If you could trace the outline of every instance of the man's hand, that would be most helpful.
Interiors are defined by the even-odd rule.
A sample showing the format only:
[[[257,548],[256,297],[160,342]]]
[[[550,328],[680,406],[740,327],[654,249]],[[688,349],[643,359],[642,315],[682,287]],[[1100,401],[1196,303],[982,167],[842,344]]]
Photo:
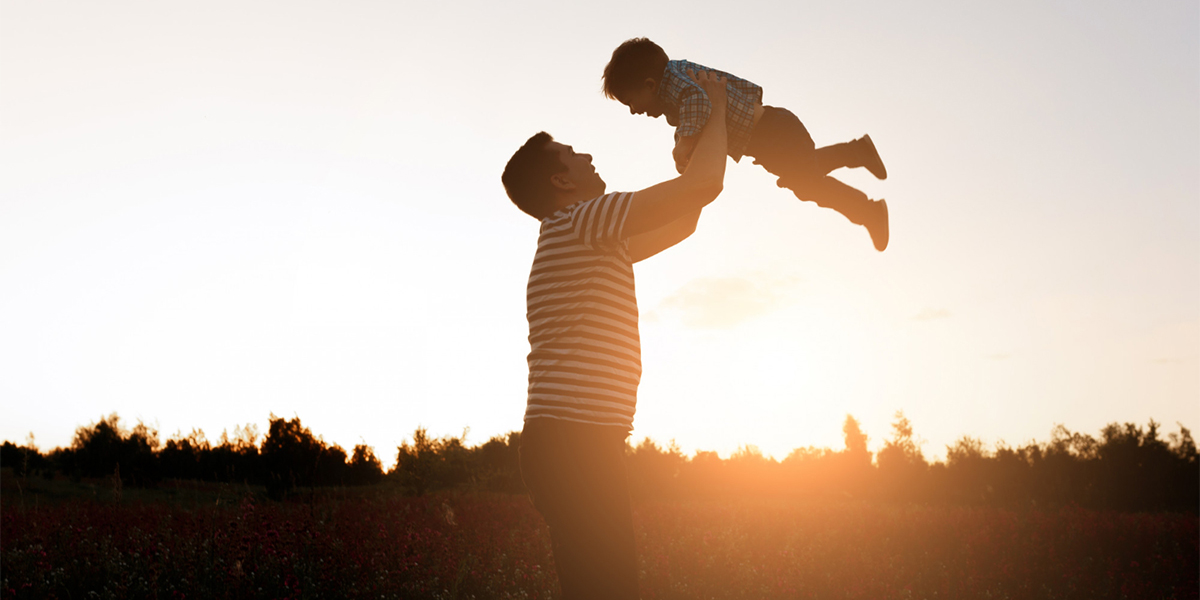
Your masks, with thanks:
[[[715,199],[722,192],[727,158],[727,135],[724,114],[726,104],[725,79],[712,73],[702,73],[690,76],[709,95],[716,118],[708,118],[697,138],[685,171],[678,177],[647,188],[634,194],[625,222],[624,233],[629,238],[654,231],[686,218],[679,228],[680,235],[660,235],[644,244],[639,242],[637,256],[642,258],[649,256],[685,237],[690,232],[701,209]]]
[[[709,98],[712,109],[712,115],[725,115],[727,103],[727,79],[713,72],[708,71],[698,72],[688,71],[689,77],[703,89]]]
[[[672,155],[674,159],[677,172],[681,174],[685,171],[697,144],[697,140],[698,136],[688,136],[679,138],[673,150]]]

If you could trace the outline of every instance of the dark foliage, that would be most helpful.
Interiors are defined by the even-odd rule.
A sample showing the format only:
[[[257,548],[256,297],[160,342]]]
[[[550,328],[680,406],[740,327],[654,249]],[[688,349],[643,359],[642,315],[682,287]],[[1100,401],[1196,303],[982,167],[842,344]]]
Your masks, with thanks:
[[[477,451],[466,447],[464,443],[466,432],[459,438],[446,437],[442,438],[431,438],[423,427],[418,427],[414,433],[412,443],[404,442],[397,450],[396,466],[390,474],[395,481],[419,497],[432,489],[455,487],[465,484],[474,479],[476,469],[471,460]]]
[[[27,477],[40,474],[47,477],[53,476],[54,471],[53,465],[48,457],[38,452],[31,443],[24,446],[18,446],[6,440],[0,447],[0,465],[10,468],[17,477]]]
[[[909,503],[936,503],[1006,507],[1077,506],[1125,511],[1164,511],[1200,512],[1200,464],[1190,431],[1185,428],[1162,438],[1159,425],[1109,424],[1095,437],[1055,426],[1049,442],[990,448],[977,439],[963,437],[947,448],[945,462],[928,462],[909,419],[897,412],[890,437],[874,457],[858,421],[848,415],[844,425],[845,449],[798,448],[781,461],[764,456],[755,446],[744,446],[726,460],[711,452],[698,452],[689,459],[672,443],[664,448],[648,438],[627,447],[628,475],[634,497],[670,499],[784,495],[804,498],[867,499]],[[477,446],[467,446],[466,436],[434,438],[422,427],[398,448],[394,467],[387,473],[372,449],[360,443],[350,454],[316,436],[297,419],[270,417],[268,433],[259,445],[254,426],[239,427],[212,445],[199,430],[159,443],[157,432],[141,424],[127,431],[114,414],[77,431],[72,447],[41,454],[30,443],[22,447],[5,441],[0,451],[0,462],[22,478],[38,473],[49,478],[56,471],[72,478],[103,478],[114,485],[151,486],[166,478],[265,485],[271,498],[282,498],[300,488],[389,484],[417,497],[438,490],[466,488],[516,494],[524,491],[519,470],[520,432],[494,437]]]
[[[116,481],[138,486],[152,485],[161,479],[158,451],[160,446],[158,432],[139,422],[131,431],[123,428],[117,415],[113,414],[102,418],[93,425],[77,429],[71,447],[56,449],[50,453],[50,459],[58,469],[73,478],[111,478]]]

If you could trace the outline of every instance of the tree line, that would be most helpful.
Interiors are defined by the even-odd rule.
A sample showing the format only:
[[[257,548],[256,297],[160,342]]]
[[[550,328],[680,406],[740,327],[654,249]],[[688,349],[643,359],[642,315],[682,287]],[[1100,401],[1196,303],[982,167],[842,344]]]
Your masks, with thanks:
[[[889,437],[878,452],[868,451],[868,437],[854,417],[847,416],[843,427],[844,449],[797,448],[781,461],[765,456],[754,446],[744,446],[724,460],[714,452],[699,451],[689,458],[674,444],[663,446],[647,438],[626,448],[628,480],[634,498],[704,498],[735,495],[779,495],[926,503],[982,504],[1018,507],[1075,505],[1130,511],[1200,511],[1200,469],[1196,446],[1187,427],[1163,437],[1159,424],[1108,424],[1096,437],[1055,426],[1048,442],[1032,442],[1015,447],[1001,443],[989,448],[980,440],[965,436],[948,446],[945,461],[929,461],[922,451],[909,420],[898,411]],[[161,441],[157,431],[141,423],[126,430],[115,413],[76,430],[71,446],[42,453],[30,442],[22,447],[7,441],[0,447],[0,464],[19,477],[105,478],[129,486],[153,487],[169,479],[264,485],[269,496],[280,500],[298,489],[332,486],[388,485],[415,496],[443,489],[474,489],[514,493],[524,492],[519,470],[520,431],[493,437],[480,445],[468,445],[463,436],[433,437],[422,427],[397,448],[393,466],[387,470],[369,445],[356,445],[350,452],[313,434],[300,420],[270,416],[267,434],[261,439],[255,425],[241,427],[211,443],[199,429]]]

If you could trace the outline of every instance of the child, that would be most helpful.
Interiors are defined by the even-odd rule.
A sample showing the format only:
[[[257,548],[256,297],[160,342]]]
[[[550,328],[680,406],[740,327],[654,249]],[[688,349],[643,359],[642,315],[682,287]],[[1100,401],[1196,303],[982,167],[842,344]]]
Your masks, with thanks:
[[[841,144],[817,148],[806,129],[796,116],[786,109],[761,105],[762,88],[746,80],[684,60],[670,60],[662,48],[646,38],[635,38],[622,43],[613,53],[603,75],[605,95],[629,107],[631,114],[645,114],[653,118],[665,116],[668,123],[676,128],[673,156],[679,173],[685,169],[700,131],[712,112],[709,99],[701,87],[689,79],[688,72],[712,71],[728,78],[726,119],[728,138],[728,154],[737,162],[744,154],[777,177],[779,186],[788,188],[799,198],[839,212],[852,222],[866,227],[877,250],[882,251],[887,247],[889,236],[888,210],[885,200],[872,201],[860,191],[827,175],[840,167],[863,167],[879,179],[886,179],[886,170],[869,136]]]

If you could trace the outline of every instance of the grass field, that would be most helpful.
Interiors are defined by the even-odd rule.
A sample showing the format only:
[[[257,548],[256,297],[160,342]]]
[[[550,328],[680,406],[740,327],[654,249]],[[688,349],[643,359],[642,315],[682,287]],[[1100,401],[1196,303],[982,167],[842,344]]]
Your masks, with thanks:
[[[523,496],[465,493],[404,497],[384,488],[319,492],[273,503],[251,487],[169,483],[154,491],[118,490],[104,483],[32,482],[17,490],[10,479],[5,486],[0,516],[0,596],[15,598],[555,598],[557,591],[547,529]],[[687,502],[645,502],[635,505],[643,598],[1014,598],[1198,598],[1200,533],[1195,515],[1110,513],[1074,508],[1017,511],[994,508],[903,506],[870,503],[746,498]]]

